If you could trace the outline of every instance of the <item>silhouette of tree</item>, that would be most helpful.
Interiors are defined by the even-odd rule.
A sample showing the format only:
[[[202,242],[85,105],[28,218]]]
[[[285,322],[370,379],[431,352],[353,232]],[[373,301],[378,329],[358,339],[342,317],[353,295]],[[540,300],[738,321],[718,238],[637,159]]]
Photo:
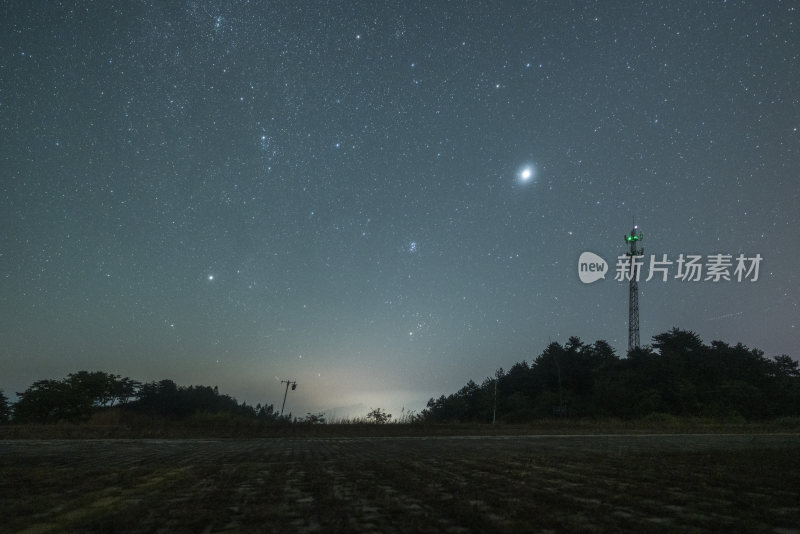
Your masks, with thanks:
[[[126,377],[122,378],[116,377],[111,386],[111,391],[113,395],[111,405],[113,406],[115,402],[120,405],[127,405],[132,399],[136,397],[142,384],[139,382]]]
[[[0,392],[0,424],[8,422],[10,418],[11,412],[11,408],[8,399],[5,395],[1,389]]]
[[[179,404],[177,400],[177,386],[174,381],[167,379],[157,382],[144,383],[139,389],[138,398],[132,405],[133,408],[152,415],[171,416],[175,416],[179,417],[188,415]]]
[[[202,386],[179,387],[174,381],[167,379],[143,384],[138,388],[138,399],[128,404],[130,409],[149,414],[178,419],[186,418],[196,413],[204,412],[209,413],[225,413],[250,417],[257,417],[265,421],[273,421],[278,420],[272,405],[264,406],[259,405],[255,408],[244,403],[240,404],[233,397],[219,394],[218,387]]]
[[[220,394],[217,387],[201,386],[180,387],[173,381],[168,379],[144,384],[129,378],[98,371],[92,372],[81,371],[70,374],[63,380],[41,380],[34,383],[24,393],[18,393],[19,399],[14,406],[14,422],[48,423],[63,420],[76,422],[85,421],[97,410],[118,406],[122,408],[152,415],[177,419],[185,418],[196,413],[225,414],[256,418],[266,422],[275,422],[279,419],[272,405],[253,407],[243,403],[239,404],[233,397]],[[3,396],[0,400],[0,421],[3,420],[3,405],[8,406],[7,399]]]
[[[800,414],[800,369],[798,369],[798,362],[785,355],[781,355],[774,358],[771,364],[773,378],[776,384],[774,391],[770,398],[772,404],[770,407],[770,415],[795,415]]]
[[[775,371],[778,376],[789,378],[800,378],[800,372],[799,363],[787,355],[775,356],[774,361]]]
[[[91,401],[94,406],[104,406],[113,405],[114,398],[114,384],[119,377],[114,375],[99,371],[92,372],[80,371],[78,373],[68,374],[66,381],[74,389],[82,391]]]
[[[271,404],[263,406],[258,403],[254,410],[256,417],[262,420],[270,422],[274,422],[279,418],[279,414],[275,411],[273,405]]]
[[[19,398],[14,407],[14,417],[17,422],[52,423],[62,420],[74,422],[84,421],[88,419],[92,412],[92,399],[82,390],[75,387],[67,381],[51,380],[35,381],[25,392],[17,393]]]
[[[307,416],[298,422],[305,424],[324,424],[326,420],[324,415],[322,412],[314,414],[307,412]]]
[[[508,373],[497,372],[497,381],[488,378],[478,387],[471,381],[456,393],[430,400],[421,415],[425,420],[440,422],[467,420],[488,421],[496,382],[498,419],[512,422],[552,416],[558,406],[568,406],[569,414],[591,416],[639,417],[658,412],[692,416],[738,416],[758,418],[800,414],[800,364],[784,354],[769,361],[761,351],[739,344],[732,346],[717,340],[706,346],[693,331],[674,328],[654,337],[652,347],[640,347],[629,352],[626,358],[619,358],[609,344],[601,339],[590,346],[573,337],[564,345],[551,342],[530,366],[524,361],[512,366]]]
[[[695,332],[682,330],[674,326],[670,331],[653,336],[653,347],[661,353],[662,357],[671,353],[684,353],[693,351],[695,352],[703,348],[702,342]]]
[[[375,424],[383,424],[387,423],[391,420],[392,416],[391,414],[387,414],[383,409],[379,408],[375,408],[366,415],[366,421]]]

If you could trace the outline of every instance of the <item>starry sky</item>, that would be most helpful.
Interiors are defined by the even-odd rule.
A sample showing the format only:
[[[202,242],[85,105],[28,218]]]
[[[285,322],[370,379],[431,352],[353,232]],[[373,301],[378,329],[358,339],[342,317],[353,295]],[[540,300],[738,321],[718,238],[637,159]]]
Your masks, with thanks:
[[[552,341],[605,339],[623,356],[627,348],[628,286],[612,276],[635,217],[647,255],[762,255],[758,280],[684,281],[673,277],[640,282],[641,342],[674,326],[694,330],[707,342],[717,339],[763,349],[767,356],[800,354],[798,251],[800,247],[800,9],[794,2],[377,2],[139,1],[5,1],[0,13],[0,385],[10,398],[36,380],[83,370],[102,370],[144,381],[170,378],[183,385],[208,384],[249,403],[282,403],[284,378],[298,381],[286,409],[346,418],[379,406],[394,414],[423,408],[427,400],[539,354]],[[588,250],[608,260],[609,277],[587,285],[578,278],[578,257]]]

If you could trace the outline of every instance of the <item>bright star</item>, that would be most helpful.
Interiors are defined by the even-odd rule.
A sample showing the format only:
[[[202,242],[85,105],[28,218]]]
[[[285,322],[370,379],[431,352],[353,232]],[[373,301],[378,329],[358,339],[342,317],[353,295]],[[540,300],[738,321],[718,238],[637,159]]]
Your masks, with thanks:
[[[536,170],[535,166],[531,165],[527,165],[520,170],[518,174],[518,178],[519,182],[523,183],[527,183],[535,180],[536,176]]]

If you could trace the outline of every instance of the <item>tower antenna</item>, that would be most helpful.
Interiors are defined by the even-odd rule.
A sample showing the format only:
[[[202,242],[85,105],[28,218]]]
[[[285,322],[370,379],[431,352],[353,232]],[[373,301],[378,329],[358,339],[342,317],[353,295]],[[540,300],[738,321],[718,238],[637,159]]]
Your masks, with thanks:
[[[639,231],[634,218],[633,223],[633,228],[630,234],[625,236],[625,242],[630,247],[626,254],[630,259],[629,286],[629,314],[628,351],[635,349],[640,347],[639,322],[638,287],[639,269],[640,263],[637,263],[636,258],[644,256],[644,249],[639,247],[639,242],[643,240],[643,234]]]

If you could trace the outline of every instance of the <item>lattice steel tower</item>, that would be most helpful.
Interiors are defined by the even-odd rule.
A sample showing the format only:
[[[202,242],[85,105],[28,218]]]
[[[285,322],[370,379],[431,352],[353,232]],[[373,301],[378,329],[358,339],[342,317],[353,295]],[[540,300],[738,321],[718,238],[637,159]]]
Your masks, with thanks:
[[[639,266],[634,259],[643,256],[644,253],[643,248],[639,248],[639,243],[643,238],[643,234],[638,230],[638,226],[635,223],[630,234],[625,236],[625,241],[630,247],[629,251],[625,253],[630,257],[629,302],[629,322],[628,345],[628,352],[640,346],[639,322],[638,288]]]

